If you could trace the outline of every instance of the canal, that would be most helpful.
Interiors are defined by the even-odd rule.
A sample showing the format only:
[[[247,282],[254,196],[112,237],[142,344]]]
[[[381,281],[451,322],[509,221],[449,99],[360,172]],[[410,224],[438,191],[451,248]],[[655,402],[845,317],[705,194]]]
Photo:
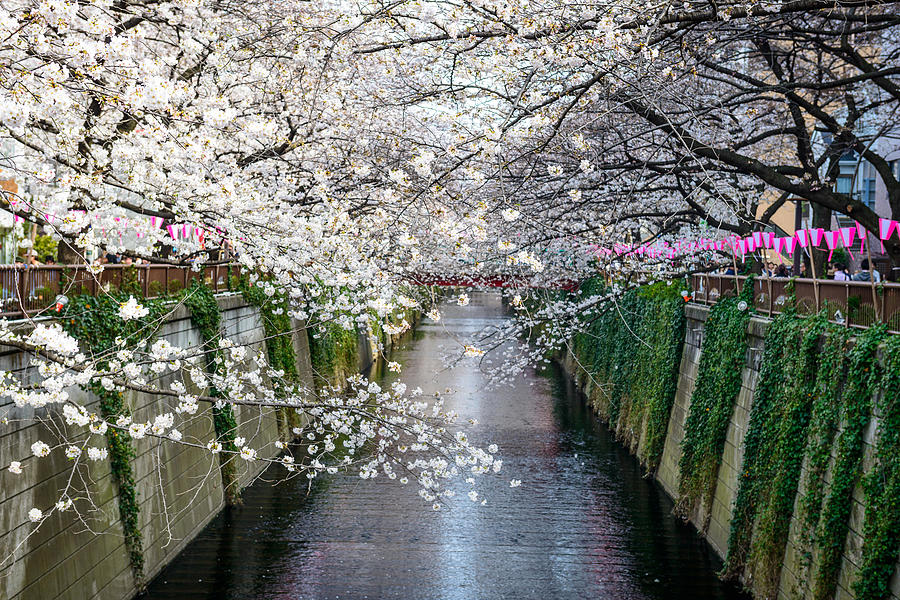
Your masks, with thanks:
[[[484,507],[458,495],[451,509],[435,513],[415,494],[416,490],[382,478],[367,482],[354,475],[335,475],[308,490],[301,477],[276,485],[261,480],[244,492],[244,507],[223,512],[149,586],[145,597],[153,600],[409,599],[692,599],[737,599],[745,597],[717,580],[718,559],[692,528],[671,516],[672,503],[655,483],[641,477],[639,465],[592,415],[566,379],[555,369],[518,378],[512,386],[486,390],[486,379],[469,364],[445,371],[441,355],[468,335],[505,318],[498,296],[475,294],[469,307],[445,306],[441,323],[427,321],[391,358],[404,364],[402,378],[411,388],[420,386],[427,392],[453,388],[450,405],[465,417],[479,420],[472,437],[499,443],[504,464],[501,476],[488,477],[479,487],[489,502]],[[510,489],[510,478],[522,479],[522,487]]]

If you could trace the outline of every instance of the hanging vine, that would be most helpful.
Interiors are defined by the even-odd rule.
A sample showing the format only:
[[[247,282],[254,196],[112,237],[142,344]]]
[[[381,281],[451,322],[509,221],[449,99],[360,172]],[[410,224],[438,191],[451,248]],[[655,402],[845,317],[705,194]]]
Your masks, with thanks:
[[[333,322],[329,322],[308,329],[310,356],[317,385],[321,387],[334,384],[339,380],[356,372],[358,341],[356,333],[348,330]]]
[[[765,460],[772,438],[771,432],[772,418],[783,396],[784,357],[792,332],[793,315],[785,313],[770,323],[766,331],[765,345],[746,434],[744,440],[744,455],[731,521],[724,572],[726,579],[738,576],[745,565],[757,509],[764,482],[768,479],[763,472],[770,467],[770,461]]]
[[[199,331],[205,347],[206,368],[209,373],[216,373],[222,363],[218,341],[221,335],[221,316],[216,298],[207,285],[194,279],[189,287],[180,294],[181,300],[190,313],[192,323]],[[241,503],[240,486],[235,458],[238,449],[234,442],[237,434],[238,427],[232,406],[223,402],[213,406],[213,421],[217,440],[225,451],[219,454],[220,473],[222,478],[225,500],[227,505],[237,505]],[[210,396],[220,398],[223,394],[213,387],[209,392]]]
[[[900,554],[900,479],[900,338],[893,337],[883,346],[882,361],[884,369],[875,404],[875,413],[879,419],[873,469],[864,479],[866,507],[863,529],[864,544],[858,576],[852,587],[857,597],[873,600],[887,599],[891,597],[890,583]]]
[[[750,557],[758,593],[765,597],[774,597],[777,593],[778,580],[788,538],[803,461],[816,381],[817,352],[820,338],[825,325],[824,317],[816,316],[811,318],[795,319],[791,325],[794,332],[787,348],[797,348],[796,352],[786,351],[784,390],[782,401],[771,414],[774,418],[768,427],[774,440],[763,500],[758,509],[757,527],[752,544]]]
[[[276,293],[271,296],[267,295],[261,287],[252,285],[246,278],[241,278],[239,288],[245,301],[259,309],[266,339],[266,351],[270,365],[283,373],[282,379],[273,382],[277,397],[284,397],[288,387],[299,384],[299,373],[297,367],[297,358],[293,343],[293,329],[287,301],[283,294]],[[289,439],[291,429],[302,424],[297,411],[289,408],[280,408],[278,412],[282,439]]]
[[[886,337],[885,325],[877,325],[852,338],[850,330],[827,322],[824,315],[805,317],[789,310],[770,323],[743,450],[744,459],[731,522],[724,577],[735,578],[749,568],[755,593],[768,598],[778,593],[779,579],[796,506],[800,578],[811,581],[815,600],[833,597],[841,567],[855,485],[860,482],[865,430],[874,414],[879,420],[873,470],[861,478],[866,499],[862,559],[853,586],[857,598],[889,599],[889,584],[900,555],[900,382],[900,337],[887,340],[880,364],[876,350]],[[643,422],[647,464],[658,464],[677,380],[658,377],[663,365],[678,365],[683,334],[683,305],[669,297],[655,295],[662,287],[627,293],[614,307],[594,317],[589,327],[573,339],[572,351],[605,391],[611,426],[632,432]],[[712,308],[706,324],[702,357],[682,445],[679,509],[684,513],[700,499],[709,507],[735,398],[740,389],[749,313],[740,302],[749,302],[750,284],[742,298],[724,299]],[[604,293],[602,282],[590,281],[581,288],[584,295]],[[825,486],[825,476],[834,455],[830,486]],[[648,348],[635,351],[636,339],[644,340]],[[809,578],[815,552],[816,573]]]
[[[798,500],[798,517],[799,523],[798,548],[801,555],[798,578],[802,581],[808,580],[816,541],[815,533],[820,519],[825,492],[825,476],[831,456],[835,437],[841,422],[843,404],[841,400],[849,347],[850,330],[843,327],[829,326],[824,332],[819,349],[819,358],[810,427],[806,448],[807,466],[803,484],[804,492]]]
[[[668,422],[676,390],[685,329],[684,302],[677,286],[660,283],[630,291],[592,320],[589,326],[573,339],[573,350],[581,364],[601,387],[606,400],[602,416],[607,419],[613,429],[634,447],[638,447],[644,463],[650,472],[658,467],[662,454]],[[601,280],[586,281],[581,288],[582,295],[603,294],[606,290]],[[643,431],[643,443],[639,444]]]
[[[831,485],[821,518],[817,538],[818,558],[813,595],[814,600],[826,600],[832,597],[836,589],[849,522],[853,491],[859,479],[864,441],[864,431],[870,420],[870,401],[873,387],[881,382],[880,371],[876,357],[877,348],[887,333],[884,324],[878,324],[866,330],[858,336],[854,347],[850,352],[846,383],[842,401],[844,405],[844,428],[840,433],[837,441],[838,447],[833,469]]]
[[[118,316],[120,304],[129,298],[125,294],[107,294],[99,296],[82,295],[73,297],[66,306],[59,320],[66,331],[81,342],[86,350],[98,360],[97,365],[99,369],[109,369],[109,361],[116,347],[148,342],[155,332],[152,328],[164,314],[163,302],[159,300],[148,300],[143,304],[150,312],[143,318],[126,321]],[[136,455],[130,437],[124,428],[108,427],[106,436],[111,473],[117,489],[118,504],[125,544],[134,578],[138,587],[143,584],[144,558],[140,525],[140,507],[132,463]],[[107,389],[98,381],[94,381],[85,389],[98,397],[100,413],[106,422],[115,423],[119,417],[130,417],[130,410],[122,393],[114,389]]]
[[[685,425],[685,434],[681,444],[679,497],[676,509],[684,517],[698,501],[710,507],[718,470],[735,401],[740,390],[747,349],[747,330],[752,303],[753,285],[752,279],[747,279],[740,296],[722,299],[713,306],[705,325],[701,356],[695,388],[692,395],[689,413]]]

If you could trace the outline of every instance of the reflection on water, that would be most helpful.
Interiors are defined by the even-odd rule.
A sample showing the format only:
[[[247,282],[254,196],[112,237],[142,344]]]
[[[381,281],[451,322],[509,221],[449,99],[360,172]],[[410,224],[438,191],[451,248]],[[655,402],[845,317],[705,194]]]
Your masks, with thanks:
[[[148,587],[148,597],[157,600],[202,598],[252,600],[341,598],[458,599],[532,598],[685,599],[743,598],[714,577],[720,563],[696,533],[671,515],[672,504],[655,484],[642,478],[638,464],[591,415],[566,379],[554,370],[543,377],[529,372],[511,387],[485,391],[485,379],[469,366],[443,371],[439,355],[458,339],[504,317],[498,297],[477,294],[469,307],[446,306],[441,324],[424,323],[415,339],[393,356],[404,365],[403,380],[428,392],[449,387],[457,391],[447,405],[479,422],[472,437],[500,444],[504,463],[502,476],[487,477],[481,487],[487,506],[472,504],[461,493],[449,511],[432,512],[411,489],[383,478],[365,482],[352,475],[333,476],[308,493],[300,478],[277,485],[261,482],[244,491],[244,507],[224,512]],[[509,488],[511,477],[523,480],[521,488]]]

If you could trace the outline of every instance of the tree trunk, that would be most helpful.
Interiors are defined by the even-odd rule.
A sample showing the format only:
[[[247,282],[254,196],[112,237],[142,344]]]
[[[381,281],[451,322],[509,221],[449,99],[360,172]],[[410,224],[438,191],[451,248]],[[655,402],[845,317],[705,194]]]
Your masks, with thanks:
[[[65,238],[59,241],[57,251],[57,260],[58,264],[66,265],[81,264],[84,262],[79,253],[72,247],[68,241]]]
[[[832,210],[828,208],[812,202],[812,220],[811,229],[821,228],[827,231],[831,230]],[[818,248],[810,246],[816,269],[816,277],[823,278],[827,278],[828,264],[828,256],[830,252],[823,239],[823,244]],[[813,271],[807,270],[811,273]]]

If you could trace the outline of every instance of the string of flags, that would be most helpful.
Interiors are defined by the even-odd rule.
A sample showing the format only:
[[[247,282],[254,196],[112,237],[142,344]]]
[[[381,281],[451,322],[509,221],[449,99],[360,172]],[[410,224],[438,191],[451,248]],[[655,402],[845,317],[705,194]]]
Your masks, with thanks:
[[[856,239],[860,239],[859,250],[864,251],[867,236],[865,228],[858,223],[851,227],[843,227],[830,231],[823,228],[800,229],[792,236],[778,236],[773,232],[755,232],[746,237],[731,235],[723,239],[699,238],[695,240],[684,240],[671,244],[665,241],[659,241],[635,246],[616,242],[611,248],[605,247],[591,246],[596,256],[632,256],[673,259],[679,256],[706,251],[731,251],[734,256],[744,260],[746,255],[762,249],[770,249],[779,254],[786,254],[790,256],[799,248],[806,250],[811,247],[821,247],[823,243],[829,251],[828,260],[832,259],[834,251],[841,246],[847,250],[851,257]],[[884,252],[884,241],[891,239],[895,234],[900,241],[900,221],[879,218],[879,237],[881,241],[881,251]]]
[[[146,234],[148,229],[158,230],[164,226],[164,218],[155,216],[132,218],[121,216],[117,216],[112,219],[120,228],[135,227],[137,238],[143,238]],[[165,224],[165,229],[172,241],[190,240],[203,244],[210,233],[207,229],[188,224]],[[46,222],[52,225],[55,221],[63,219],[56,215],[49,212],[42,215]],[[26,221],[21,215],[13,213],[13,223],[15,224]],[[10,198],[9,202],[13,211],[17,209],[18,200]],[[81,216],[85,215],[86,211],[74,209],[71,213]],[[31,208],[25,204],[22,208],[22,212],[30,212]],[[225,235],[223,230],[217,226],[216,230],[219,236]],[[103,217],[98,214],[93,214],[94,220],[100,221]],[[105,235],[106,229],[101,227],[101,232]]]

